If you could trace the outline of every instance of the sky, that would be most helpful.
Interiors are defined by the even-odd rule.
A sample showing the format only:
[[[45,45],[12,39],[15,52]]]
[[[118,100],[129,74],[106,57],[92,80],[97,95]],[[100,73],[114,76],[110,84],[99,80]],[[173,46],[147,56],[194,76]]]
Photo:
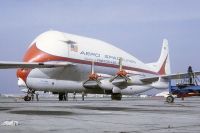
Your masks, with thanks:
[[[200,0],[31,0],[0,0],[0,61],[21,61],[26,50],[30,43],[40,34],[49,30],[55,30],[89,37],[99,39],[112,44],[124,50],[146,63],[153,62],[157,60],[160,54],[163,39],[167,38],[169,42],[171,65],[172,73],[185,72],[190,64],[196,71],[200,70],[199,56],[200,44]],[[17,85],[16,70],[14,69],[4,69],[0,71],[0,93],[20,93],[19,89]]]

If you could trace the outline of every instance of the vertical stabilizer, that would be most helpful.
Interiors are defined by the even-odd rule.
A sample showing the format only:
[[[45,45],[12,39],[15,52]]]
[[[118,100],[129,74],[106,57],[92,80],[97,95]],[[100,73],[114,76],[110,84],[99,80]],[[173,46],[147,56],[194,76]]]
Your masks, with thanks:
[[[170,59],[169,52],[168,41],[167,39],[163,39],[163,43],[161,53],[159,58],[157,62],[152,63],[148,64],[149,67],[153,69],[153,71],[154,71],[161,75],[169,74],[171,73],[170,64]]]

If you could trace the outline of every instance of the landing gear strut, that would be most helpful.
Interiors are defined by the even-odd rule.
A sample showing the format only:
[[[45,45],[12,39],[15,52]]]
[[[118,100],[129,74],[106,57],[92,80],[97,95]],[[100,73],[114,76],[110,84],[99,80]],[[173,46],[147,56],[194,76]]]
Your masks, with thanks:
[[[82,101],[84,101],[85,92],[82,92]]]
[[[68,101],[68,93],[59,93],[59,98],[58,96],[59,100],[60,101]]]
[[[122,94],[120,93],[112,93],[111,95],[111,99],[114,100],[119,100],[119,102],[122,98]]]
[[[73,101],[77,100],[76,99],[76,92],[74,92],[73,95]]]

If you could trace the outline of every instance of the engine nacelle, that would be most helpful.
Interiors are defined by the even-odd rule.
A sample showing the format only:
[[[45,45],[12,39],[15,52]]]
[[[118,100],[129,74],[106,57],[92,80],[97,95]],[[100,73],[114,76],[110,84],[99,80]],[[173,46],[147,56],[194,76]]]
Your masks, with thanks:
[[[112,90],[114,86],[109,80],[110,79],[105,79],[100,81],[102,82],[98,85],[103,89],[106,90]]]
[[[113,87],[112,92],[113,93],[121,93],[121,89],[117,87]]]
[[[127,81],[128,85],[128,86],[133,85],[143,85],[144,83],[139,79],[142,79],[138,76],[130,76],[129,79],[131,79]]]
[[[102,89],[109,90],[111,90],[118,85],[121,85],[121,87],[119,88],[124,89],[128,86],[135,85],[144,85],[144,84],[140,79],[138,76],[129,76],[131,77],[127,77],[130,79],[126,81],[125,79],[116,79],[113,81],[111,83],[109,78],[107,79],[101,80],[101,83],[99,85]]]

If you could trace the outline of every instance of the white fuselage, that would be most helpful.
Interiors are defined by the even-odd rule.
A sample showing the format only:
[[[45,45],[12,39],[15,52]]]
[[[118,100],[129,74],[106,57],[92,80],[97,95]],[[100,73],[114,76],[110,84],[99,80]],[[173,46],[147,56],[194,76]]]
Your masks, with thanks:
[[[71,65],[65,67],[51,68],[37,68],[29,70],[24,70],[19,70],[18,81],[19,86],[23,86],[39,91],[64,92],[77,92],[98,93],[105,93],[104,89],[88,89],[83,87],[83,83],[88,79],[88,76],[91,71],[91,65],[93,60],[95,63],[95,72],[104,75],[104,74],[114,76],[118,70],[119,66],[119,58],[123,58],[123,69],[132,74],[141,74],[137,76],[139,79],[142,74],[142,78],[143,77],[151,75],[158,75],[158,73],[154,71],[147,65],[137,59],[133,56],[114,46],[105,42],[94,39],[68,34],[56,31],[49,31],[44,33],[39,36],[33,41],[29,47],[27,52],[24,57],[24,61],[29,62],[66,62]],[[140,93],[147,90],[153,88],[149,85],[134,85],[121,90],[121,93],[126,95]],[[106,90],[108,94],[113,90]],[[24,72],[26,76],[22,76],[22,71]]]

